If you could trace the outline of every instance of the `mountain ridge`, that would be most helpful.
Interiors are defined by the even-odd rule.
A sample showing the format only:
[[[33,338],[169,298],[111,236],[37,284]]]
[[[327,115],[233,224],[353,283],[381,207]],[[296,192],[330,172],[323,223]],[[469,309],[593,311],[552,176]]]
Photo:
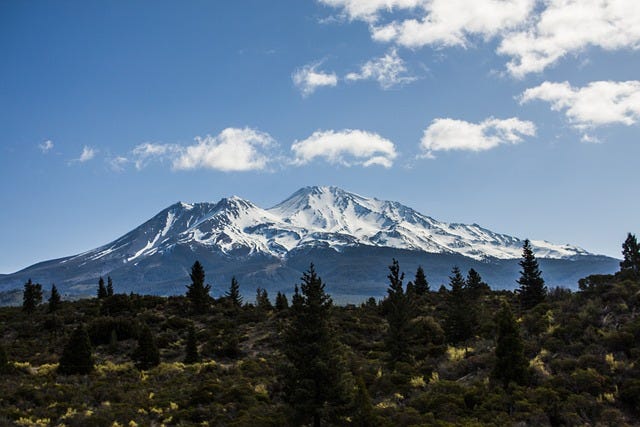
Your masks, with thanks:
[[[188,203],[179,201],[165,208],[136,228],[105,245],[73,256],[41,262],[15,273],[0,277],[0,291],[22,286],[26,276],[44,277],[74,292],[85,292],[97,276],[110,274],[128,280],[130,288],[154,291],[154,282],[163,293],[174,284],[195,259],[205,258],[223,281],[233,271],[263,286],[273,280],[297,280],[303,264],[321,253],[332,259],[334,253],[354,258],[348,262],[370,266],[371,260],[355,258],[385,253],[391,256],[402,253],[410,259],[430,258],[434,264],[445,266],[439,260],[453,260],[460,265],[515,265],[521,255],[522,239],[489,230],[477,224],[448,223],[434,219],[398,202],[365,197],[336,187],[309,186],[301,188],[279,203],[266,209],[237,196],[224,197],[217,202]],[[597,256],[573,245],[556,245],[542,240],[531,240],[534,250],[539,258],[570,266],[572,261],[591,259],[613,266],[612,258]],[[349,282],[344,269],[333,280]],[[371,284],[373,277],[362,278],[361,282]],[[431,273],[441,278],[443,270]]]

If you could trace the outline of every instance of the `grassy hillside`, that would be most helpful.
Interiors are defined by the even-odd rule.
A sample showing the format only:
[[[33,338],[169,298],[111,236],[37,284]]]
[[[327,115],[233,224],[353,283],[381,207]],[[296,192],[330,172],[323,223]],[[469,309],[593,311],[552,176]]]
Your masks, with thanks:
[[[516,294],[506,291],[484,291],[473,308],[477,313],[473,337],[455,345],[450,343],[444,327],[449,292],[442,289],[415,300],[415,313],[410,323],[411,355],[409,361],[390,364],[385,339],[388,327],[383,304],[372,300],[357,306],[333,306],[330,319],[352,381],[350,401],[324,421],[328,425],[361,425],[354,414],[370,409],[369,425],[392,426],[429,425],[639,425],[640,417],[640,281],[608,274],[581,280],[581,291],[552,290],[543,304],[521,313]],[[44,304],[28,315],[18,307],[0,307],[0,334],[9,360],[0,377],[0,425],[129,426],[165,425],[278,426],[289,424],[290,409],[283,395],[283,333],[291,315],[290,311],[246,305],[236,311],[225,298],[212,302],[207,314],[193,315],[186,297],[161,297],[117,294],[108,298],[63,302],[61,308],[51,315]],[[491,377],[495,359],[496,326],[494,317],[503,301],[507,301],[515,311],[530,369],[526,384],[502,386]],[[80,323],[86,326],[92,343],[95,367],[89,375],[62,375],[57,372],[59,358],[71,333]],[[131,358],[142,324],[150,327],[160,350],[161,363],[152,369],[139,371]],[[189,325],[195,326],[201,363],[183,364]],[[362,379],[367,393],[355,385]]]

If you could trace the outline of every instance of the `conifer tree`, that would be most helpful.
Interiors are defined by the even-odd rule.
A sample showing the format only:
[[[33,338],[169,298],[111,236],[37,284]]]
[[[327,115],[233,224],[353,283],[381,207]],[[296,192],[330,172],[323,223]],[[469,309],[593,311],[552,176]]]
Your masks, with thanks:
[[[354,412],[352,419],[351,425],[358,427],[371,427],[377,425],[374,413],[373,414],[374,409],[373,404],[365,383],[362,377],[358,376],[356,380],[356,393],[354,401]]]
[[[23,311],[28,313],[32,313],[35,309],[42,301],[42,286],[39,284],[34,284],[30,278],[24,285],[23,298]]]
[[[0,342],[0,374],[7,372],[9,363],[8,361],[8,357],[6,349],[2,342]]]
[[[422,267],[423,266],[419,266],[416,272],[414,281],[415,293],[420,296],[426,295],[429,292],[430,288],[428,281],[427,281],[425,273]]]
[[[620,263],[620,267],[621,271],[628,271],[634,274],[640,274],[640,245],[639,245],[635,235],[628,233],[628,235],[622,246],[622,251],[623,259]]]
[[[184,364],[191,364],[196,363],[200,361],[200,356],[198,351],[197,340],[195,329],[193,325],[191,325],[188,330],[187,342],[186,343]]]
[[[204,284],[205,276],[204,268],[199,261],[195,261],[192,267],[192,271],[190,277],[192,281],[192,285],[187,285],[187,291],[186,295],[189,299],[191,303],[193,311],[198,314],[203,314],[209,309],[210,297],[209,293],[212,286]]]
[[[242,305],[242,297],[239,290],[239,285],[234,275],[231,280],[230,288],[225,295],[226,297],[234,308],[240,308]]]
[[[504,302],[501,309],[496,316],[497,332],[497,340],[495,352],[496,359],[496,363],[491,376],[502,383],[503,387],[507,387],[510,382],[514,382],[523,386],[527,380],[528,370],[528,362],[524,354],[524,348],[522,339],[519,331],[519,327],[508,303]]]
[[[88,333],[84,326],[80,325],[75,329],[65,347],[59,362],[58,372],[65,374],[88,374],[93,370],[94,364],[91,345]]]
[[[285,333],[283,352],[288,360],[284,370],[285,382],[285,398],[293,410],[293,425],[302,425],[312,423],[313,426],[320,426],[322,420],[332,417],[331,411],[342,406],[346,401],[347,391],[345,386],[346,378],[346,370],[335,334],[330,325],[332,301],[330,297],[325,291],[325,285],[315,271],[312,263],[308,271],[302,274],[301,294],[296,285],[290,312],[290,323]]]
[[[275,309],[280,312],[286,310],[289,306],[287,298],[285,294],[278,291],[275,302]]]
[[[273,309],[273,306],[270,301],[266,289],[262,288],[257,288],[256,293],[256,306],[258,309],[268,311]]]
[[[523,245],[523,250],[522,259],[518,264],[523,268],[520,272],[520,278],[516,281],[520,286],[519,290],[521,306],[523,310],[531,309],[546,299],[547,289],[536,259],[531,246],[530,241],[526,239]]]
[[[490,291],[490,287],[484,282],[483,282],[482,278],[478,272],[472,268],[468,272],[466,280],[466,288],[471,298],[477,300],[481,296],[489,291]]]
[[[445,332],[449,342],[456,344],[464,341],[470,338],[473,333],[474,322],[473,315],[469,308],[470,299],[466,287],[465,281],[458,267],[457,266],[452,269],[452,276],[449,277],[450,281],[449,285],[450,289],[447,295],[446,302],[444,325]]]
[[[141,370],[147,370],[156,366],[160,363],[160,359],[159,350],[157,346],[156,341],[150,329],[147,325],[142,325],[138,339],[138,345],[133,354],[133,359],[135,360],[137,368]]]
[[[107,289],[106,287],[107,292],[107,296],[109,297],[114,295],[114,291],[113,284],[112,280],[110,276],[108,276],[107,281]]]
[[[98,283],[97,298],[100,299],[106,298],[108,296],[107,291],[104,280],[101,276]]]
[[[50,297],[48,301],[49,305],[48,309],[50,314],[56,311],[57,311],[61,303],[61,297],[55,285],[54,283],[51,288],[51,290]]]
[[[404,292],[403,287],[404,273],[400,273],[400,268],[397,260],[393,258],[392,263],[389,267],[390,272],[388,276],[390,284],[387,290],[388,295],[384,302],[385,316],[389,325],[385,342],[389,352],[390,360],[392,365],[398,361],[407,361],[410,357],[409,345],[410,337],[410,321],[413,315],[413,308],[411,300]]]

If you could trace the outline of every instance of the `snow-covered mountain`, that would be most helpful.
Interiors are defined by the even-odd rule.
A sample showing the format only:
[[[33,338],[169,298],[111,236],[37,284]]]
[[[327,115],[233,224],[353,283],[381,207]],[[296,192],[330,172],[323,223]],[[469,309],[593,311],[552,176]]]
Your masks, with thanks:
[[[110,274],[127,280],[130,287],[154,292],[161,286],[165,292],[188,275],[188,268],[194,259],[206,259],[221,278],[229,274],[241,275],[263,285],[273,280],[296,280],[305,262],[317,259],[320,252],[324,260],[344,253],[333,263],[343,263],[352,267],[358,263],[371,263],[373,253],[386,257],[400,251],[418,262],[428,255],[447,268],[437,271],[438,277],[446,277],[452,262],[463,266],[470,263],[493,264],[494,268],[487,274],[495,274],[496,265],[516,265],[521,255],[522,242],[520,238],[494,232],[475,224],[470,225],[441,222],[399,203],[360,196],[335,187],[304,187],[274,207],[263,209],[249,201],[236,197],[223,198],[216,203],[177,203],[168,207],[140,226],[111,243],[75,256],[40,263],[14,274],[0,277],[0,290],[21,286],[25,277],[65,284],[79,292],[92,288],[95,276]],[[612,263],[610,258],[596,256],[576,246],[554,244],[544,241],[532,240],[534,251],[539,259],[563,261],[609,260],[607,266]],[[337,274],[338,281],[348,280]],[[568,276],[573,281],[577,271]]]
[[[225,198],[216,203],[174,204],[135,230],[110,244],[77,256],[91,261],[117,256],[126,264],[154,254],[170,251],[177,245],[197,245],[229,255],[266,254],[284,258],[289,252],[312,247],[326,247],[339,251],[346,247],[364,245],[445,254],[458,254],[478,260],[490,258],[512,259],[521,257],[522,241],[518,238],[488,230],[476,224],[468,225],[438,221],[399,203],[363,197],[335,187],[304,187],[273,208],[263,209],[246,200],[236,197]],[[539,258],[561,259],[590,254],[583,249],[569,245],[556,245],[545,241],[533,240],[532,244]]]

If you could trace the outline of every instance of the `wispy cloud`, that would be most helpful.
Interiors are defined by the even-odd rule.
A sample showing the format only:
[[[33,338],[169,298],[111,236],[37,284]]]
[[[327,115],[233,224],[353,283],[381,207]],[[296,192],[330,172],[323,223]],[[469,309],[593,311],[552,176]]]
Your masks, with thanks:
[[[397,156],[395,145],[390,141],[377,134],[361,130],[346,129],[341,131],[328,130],[315,132],[309,137],[301,141],[296,141],[291,147],[294,157],[294,164],[299,165],[307,164],[317,158],[321,158],[332,164],[340,164],[346,166],[360,165],[365,166],[379,165],[388,168],[393,165],[393,161]]]
[[[93,148],[88,146],[84,146],[79,158],[75,159],[75,161],[82,163],[86,162],[93,159],[96,155],[97,154],[97,150]]]
[[[546,101],[551,104],[551,109],[564,112],[565,116],[570,124],[579,129],[593,128],[599,126],[613,124],[633,125],[640,120],[640,81],[626,81],[622,82],[608,81],[599,81],[591,82],[586,86],[577,88],[572,86],[567,82],[555,83],[547,81],[536,87],[527,89],[520,97],[520,103],[525,103],[536,100]]]
[[[39,148],[43,154],[45,154],[49,152],[54,147],[54,143],[50,140],[45,140],[44,142],[38,145]]]
[[[439,118],[434,120],[424,132],[420,145],[423,152],[423,156],[433,158],[436,151],[462,150],[467,151],[483,151],[491,149],[503,144],[515,144],[521,142],[524,136],[535,136],[536,128],[532,122],[515,118],[501,119],[489,118],[479,123],[475,123],[447,118]]]
[[[344,78],[349,81],[368,80],[375,80],[384,89],[388,89],[398,85],[406,84],[415,81],[416,77],[407,74],[407,68],[405,62],[398,54],[396,49],[391,49],[388,53],[381,57],[370,60],[361,66],[360,71],[347,74]]]
[[[295,70],[292,76],[292,80],[295,86],[300,90],[303,97],[309,96],[318,88],[326,86],[332,87],[337,85],[338,81],[338,76],[334,73],[330,73],[322,71],[318,69],[321,65],[322,61],[309,64]]]

